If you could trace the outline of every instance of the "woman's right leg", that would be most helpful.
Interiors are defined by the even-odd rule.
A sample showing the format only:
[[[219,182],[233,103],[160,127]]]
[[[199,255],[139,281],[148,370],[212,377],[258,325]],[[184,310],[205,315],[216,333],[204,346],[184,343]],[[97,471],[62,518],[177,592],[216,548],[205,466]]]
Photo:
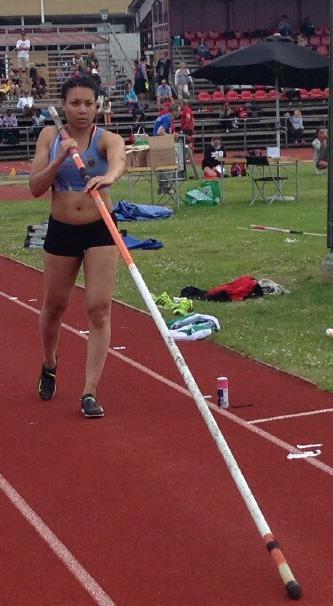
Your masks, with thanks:
[[[63,314],[69,303],[71,295],[81,263],[81,257],[70,257],[55,255],[44,252],[44,299],[39,321],[41,341],[44,355],[44,366],[51,369],[56,367],[56,355],[61,324]]]

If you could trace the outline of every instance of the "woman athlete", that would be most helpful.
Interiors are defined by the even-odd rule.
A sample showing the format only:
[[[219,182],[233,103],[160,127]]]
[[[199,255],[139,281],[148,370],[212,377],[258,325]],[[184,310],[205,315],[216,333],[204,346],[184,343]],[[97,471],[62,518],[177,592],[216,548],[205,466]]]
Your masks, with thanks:
[[[33,195],[39,197],[52,187],[51,212],[44,247],[44,299],[40,317],[40,332],[44,358],[38,386],[39,395],[44,401],[53,398],[56,388],[57,350],[62,318],[70,299],[81,264],[83,265],[85,281],[85,301],[89,324],[84,388],[82,393],[81,406],[83,415],[88,418],[104,416],[104,411],[97,399],[96,392],[108,351],[111,334],[111,306],[119,255],[113,240],[89,194],[93,188],[97,188],[111,214],[112,210],[109,188],[124,172],[126,161],[124,143],[122,137],[95,126],[97,91],[95,82],[86,75],[65,82],[62,89],[62,102],[70,138],[62,141],[54,126],[45,127],[39,135],[30,178],[30,188]],[[88,183],[84,183],[68,151],[76,146],[91,177]]]

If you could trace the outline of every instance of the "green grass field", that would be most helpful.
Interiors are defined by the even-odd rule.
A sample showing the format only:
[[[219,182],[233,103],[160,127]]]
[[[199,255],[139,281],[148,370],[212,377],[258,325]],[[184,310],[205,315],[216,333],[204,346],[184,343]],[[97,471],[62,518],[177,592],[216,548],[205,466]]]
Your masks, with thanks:
[[[332,294],[333,284],[322,282],[320,275],[321,264],[327,255],[326,238],[268,232],[256,232],[236,229],[240,227],[250,227],[251,223],[326,233],[327,201],[327,176],[316,176],[312,165],[305,164],[300,167],[300,202],[275,202],[270,207],[260,200],[250,207],[251,187],[249,177],[225,179],[224,202],[218,206],[192,207],[184,205],[169,220],[121,224],[132,236],[161,239],[165,247],[156,251],[134,251],[133,257],[151,292],[158,294],[165,290],[172,296],[179,296],[182,287],[192,285],[204,289],[229,281],[243,274],[248,274],[258,278],[271,278],[291,291],[289,295],[273,296],[236,303],[213,303],[195,302],[195,311],[217,316],[222,325],[222,331],[212,337],[215,341],[250,356],[314,381],[324,389],[333,390],[333,341],[325,336],[325,329],[333,324]],[[0,252],[36,267],[42,267],[42,251],[22,248],[27,225],[48,219],[48,203],[41,200],[28,202],[0,202]],[[118,299],[140,308],[145,307],[125,265],[121,264],[116,295]],[[135,202],[149,202],[149,187],[145,184],[137,184],[135,188]],[[128,198],[127,184],[125,180],[118,183],[113,190],[114,201]],[[196,186],[196,181],[188,181],[183,190]],[[291,179],[288,186],[291,192],[294,184]]]

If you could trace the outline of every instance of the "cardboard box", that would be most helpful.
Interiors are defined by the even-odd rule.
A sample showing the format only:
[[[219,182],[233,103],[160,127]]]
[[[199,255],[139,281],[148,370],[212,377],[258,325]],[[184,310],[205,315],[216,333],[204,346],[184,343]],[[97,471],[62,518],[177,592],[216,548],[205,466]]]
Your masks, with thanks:
[[[161,135],[163,136],[148,137],[149,145],[148,166],[154,168],[159,167],[177,165],[176,157],[175,142],[173,135]]]
[[[147,148],[146,150],[135,150],[130,153],[127,154],[127,167],[135,168],[146,167],[147,167],[148,152]]]

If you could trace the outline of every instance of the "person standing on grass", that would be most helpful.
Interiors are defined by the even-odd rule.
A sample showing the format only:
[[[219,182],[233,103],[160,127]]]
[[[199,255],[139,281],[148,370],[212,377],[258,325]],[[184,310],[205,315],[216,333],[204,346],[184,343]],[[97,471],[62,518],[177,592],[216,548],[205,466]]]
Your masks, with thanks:
[[[81,400],[81,409],[84,416],[88,418],[105,416],[103,408],[97,399],[97,390],[108,352],[111,332],[110,319],[113,291],[116,277],[119,254],[112,237],[89,194],[94,189],[98,189],[109,211],[113,217],[109,188],[123,173],[127,164],[123,139],[118,135],[94,126],[98,90],[92,77],[80,76],[64,83],[62,90],[62,102],[70,139],[61,140],[55,126],[45,127],[39,135],[30,178],[30,188],[33,196],[39,197],[52,188],[51,211],[44,247],[44,299],[40,316],[40,332],[44,358],[38,385],[38,393],[43,400],[50,400],[55,395],[58,358],[58,344],[63,314],[69,303],[79,270],[82,264],[85,278],[85,300],[89,332],[84,383]],[[71,148],[77,148],[89,172],[90,180],[85,184],[69,152]]]

